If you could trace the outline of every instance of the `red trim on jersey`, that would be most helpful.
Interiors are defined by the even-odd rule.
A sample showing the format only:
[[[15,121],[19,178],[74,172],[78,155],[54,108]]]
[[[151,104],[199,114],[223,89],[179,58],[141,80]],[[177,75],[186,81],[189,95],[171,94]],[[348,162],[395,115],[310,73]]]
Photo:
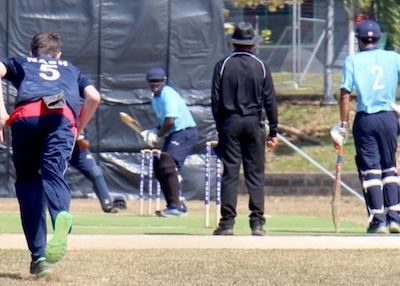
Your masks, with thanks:
[[[33,102],[29,102],[16,108],[12,113],[6,123],[7,125],[11,126],[14,121],[19,118],[38,117],[49,114],[61,114],[68,118],[72,125],[71,131],[76,137],[77,133],[76,121],[72,110],[68,106],[64,108],[60,109],[48,109],[42,100],[40,100]]]

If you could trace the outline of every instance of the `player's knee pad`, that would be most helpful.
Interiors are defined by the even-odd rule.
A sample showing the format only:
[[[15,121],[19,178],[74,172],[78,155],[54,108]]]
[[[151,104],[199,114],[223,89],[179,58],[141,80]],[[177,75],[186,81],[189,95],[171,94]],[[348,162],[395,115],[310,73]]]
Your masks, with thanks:
[[[159,167],[160,171],[164,174],[169,174],[176,173],[178,176],[176,165],[174,159],[167,153],[162,151],[159,162]]]
[[[384,214],[385,212],[384,206],[382,204],[381,208],[377,209],[376,207],[375,209],[368,207],[368,211],[370,216],[369,220],[371,221],[373,216],[376,215]]]
[[[371,220],[374,215],[382,215],[384,211],[384,200],[382,191],[383,187],[382,178],[381,180],[382,175],[382,171],[379,169],[369,169],[361,172],[363,179],[362,186],[363,184],[363,189],[365,193],[366,201],[369,215]]]
[[[156,179],[160,181],[161,179],[160,162],[160,158],[158,156],[154,156],[153,165],[153,173]]]
[[[394,166],[390,168],[384,169],[383,168],[382,173],[383,192],[385,199],[385,205],[389,210],[394,211],[400,211],[400,206],[399,201],[400,203],[399,190],[399,178],[397,174],[397,170]]]
[[[398,177],[396,168],[395,167],[391,167],[393,168],[390,168],[382,170],[382,175],[383,185],[387,185],[392,184],[398,185],[399,181],[399,177]]]
[[[381,190],[382,188],[382,181],[381,179],[382,175],[382,171],[377,169],[370,169],[372,170],[361,171],[362,176],[363,180],[362,184],[363,186],[364,191],[368,192],[368,189],[373,188],[377,188],[378,186]]]

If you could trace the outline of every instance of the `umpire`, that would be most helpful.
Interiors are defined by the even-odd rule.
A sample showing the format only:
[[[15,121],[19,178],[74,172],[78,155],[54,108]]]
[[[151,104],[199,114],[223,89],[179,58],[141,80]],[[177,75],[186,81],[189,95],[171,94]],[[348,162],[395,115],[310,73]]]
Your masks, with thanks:
[[[230,39],[234,49],[233,53],[217,62],[214,69],[212,84],[212,111],[218,133],[219,141],[215,151],[221,158],[224,164],[224,169],[222,178],[221,201],[221,218],[218,228],[214,231],[213,235],[233,235],[233,226],[235,222],[238,191],[240,165],[243,160],[243,169],[249,196],[250,221],[251,235],[264,236],[265,232],[263,227],[265,223],[264,212],[264,198],[265,140],[269,148],[273,148],[278,142],[277,135],[278,116],[276,96],[270,70],[263,62],[252,53],[252,49],[261,39],[260,35],[255,35],[253,27],[249,22],[239,22],[236,26],[233,34]],[[269,123],[269,134],[267,140],[265,136],[265,128],[262,113],[264,107]]]

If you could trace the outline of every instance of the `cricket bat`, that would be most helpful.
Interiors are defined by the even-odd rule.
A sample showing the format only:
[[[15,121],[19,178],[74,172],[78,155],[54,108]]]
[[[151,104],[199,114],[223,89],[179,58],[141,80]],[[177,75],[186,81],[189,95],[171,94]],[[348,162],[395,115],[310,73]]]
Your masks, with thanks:
[[[341,171],[343,159],[343,147],[340,145],[337,150],[336,170],[335,175],[335,179],[333,188],[332,193],[332,197],[331,206],[333,221],[336,233],[339,233],[340,223],[340,218],[339,220],[340,212],[340,208],[341,186]]]
[[[141,125],[134,119],[131,116],[124,112],[120,112],[120,118],[122,121],[123,122],[136,132],[140,134],[143,131]]]

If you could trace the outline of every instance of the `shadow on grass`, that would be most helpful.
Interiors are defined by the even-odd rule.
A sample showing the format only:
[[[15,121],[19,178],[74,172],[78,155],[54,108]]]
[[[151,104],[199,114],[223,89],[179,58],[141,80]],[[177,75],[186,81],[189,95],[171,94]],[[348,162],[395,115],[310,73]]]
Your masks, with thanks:
[[[320,231],[316,230],[296,230],[274,229],[274,231],[272,232],[268,232],[268,235],[289,235],[287,236],[294,235],[305,235],[326,236],[337,236],[344,235],[359,236],[363,236],[367,234],[353,231],[348,231],[344,230],[339,233],[335,233],[334,231],[330,232],[327,232],[323,230]]]
[[[192,233],[144,233],[144,235],[154,235],[159,236],[163,235],[166,236],[175,235],[173,236],[178,235],[195,235]]]
[[[21,275],[20,274],[10,273],[0,273],[0,278],[7,278],[13,280],[21,280],[23,279]]]
[[[295,140],[288,140],[292,143],[297,147],[301,149],[305,147],[309,147],[318,146],[321,148],[333,148],[333,145],[332,140],[329,134],[329,130],[328,132],[327,130],[328,134],[320,137],[316,138],[317,139],[321,140],[321,144],[317,144],[296,138]],[[284,144],[281,144],[277,146],[277,147],[274,151],[276,156],[277,155],[281,155],[290,156],[296,153],[292,148]],[[282,135],[289,139],[285,133],[282,133]],[[312,137],[314,136],[306,134],[304,134]]]

